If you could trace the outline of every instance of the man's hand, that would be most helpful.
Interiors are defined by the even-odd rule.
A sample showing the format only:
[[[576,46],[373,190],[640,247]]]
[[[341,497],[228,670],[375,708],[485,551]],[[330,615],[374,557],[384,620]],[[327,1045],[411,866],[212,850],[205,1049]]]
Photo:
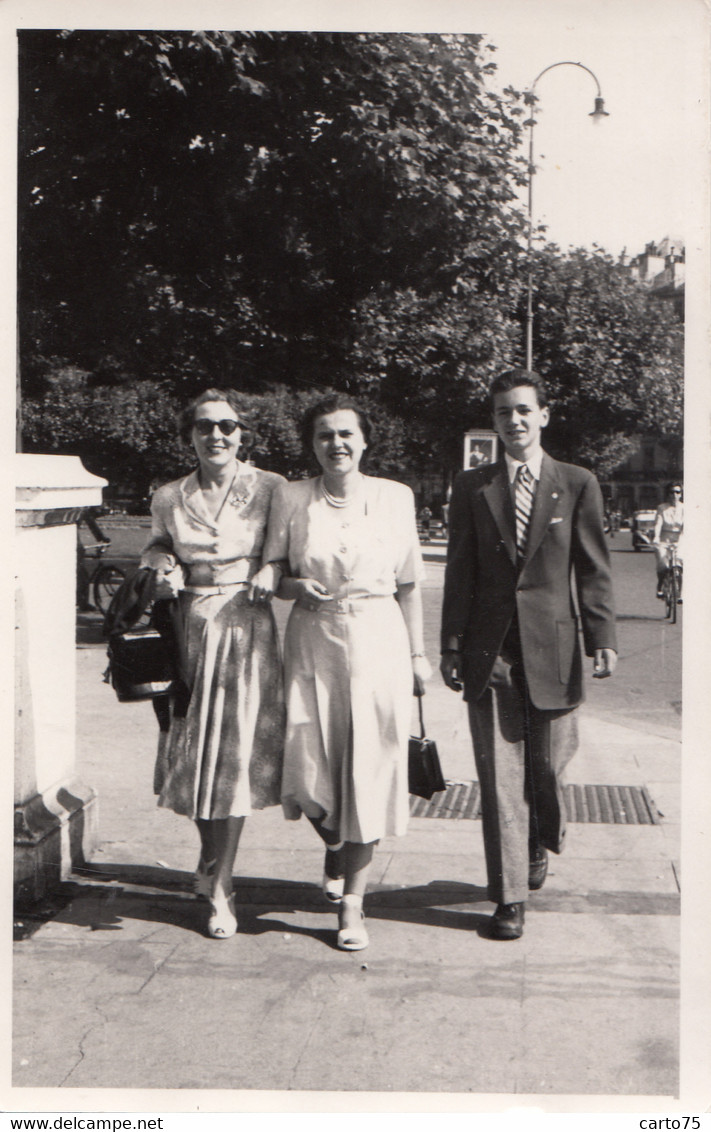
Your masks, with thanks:
[[[440,671],[446,686],[455,691],[462,691],[461,672],[461,654],[453,650],[446,650],[442,655],[440,665]]]
[[[617,655],[616,651],[610,648],[595,649],[594,657],[593,674],[593,678],[605,678],[611,676],[615,669],[617,661]]]

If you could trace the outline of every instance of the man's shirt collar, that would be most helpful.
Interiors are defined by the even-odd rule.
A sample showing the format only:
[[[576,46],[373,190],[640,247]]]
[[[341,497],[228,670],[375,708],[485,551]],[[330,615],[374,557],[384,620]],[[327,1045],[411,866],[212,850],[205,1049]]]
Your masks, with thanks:
[[[514,482],[518,469],[525,463],[536,482],[540,481],[542,460],[544,453],[541,447],[526,461],[520,461],[512,457],[506,452],[504,454],[510,485]]]

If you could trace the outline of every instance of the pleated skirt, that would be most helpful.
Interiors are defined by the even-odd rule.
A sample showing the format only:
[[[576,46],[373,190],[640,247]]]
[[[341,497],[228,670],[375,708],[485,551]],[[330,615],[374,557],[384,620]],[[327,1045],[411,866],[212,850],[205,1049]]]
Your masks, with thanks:
[[[277,631],[271,607],[249,605],[245,590],[227,586],[223,592],[196,593],[184,591],[180,596],[192,693],[185,718],[171,717],[169,731],[161,732],[154,781],[159,805],[194,819],[219,819],[244,815],[280,802],[285,720],[282,672]]]

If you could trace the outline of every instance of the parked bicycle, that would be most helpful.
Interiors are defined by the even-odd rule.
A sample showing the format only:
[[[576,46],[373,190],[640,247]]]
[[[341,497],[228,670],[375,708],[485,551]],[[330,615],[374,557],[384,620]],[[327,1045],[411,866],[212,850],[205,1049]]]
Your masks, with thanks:
[[[677,617],[677,607],[682,601],[681,595],[683,576],[683,567],[677,555],[677,545],[669,544],[666,551],[667,565],[661,580],[662,597],[665,604],[665,618],[669,619],[672,624],[676,623]]]
[[[82,517],[77,527],[77,605],[80,610],[90,608],[89,597],[92,593],[94,605],[102,614],[106,614],[111,600],[126,576],[125,571],[116,565],[104,562],[104,557],[111,541],[100,529],[94,516],[87,512]],[[86,523],[97,542],[83,545],[78,529],[82,522]],[[90,562],[95,564],[92,570],[89,566]]]

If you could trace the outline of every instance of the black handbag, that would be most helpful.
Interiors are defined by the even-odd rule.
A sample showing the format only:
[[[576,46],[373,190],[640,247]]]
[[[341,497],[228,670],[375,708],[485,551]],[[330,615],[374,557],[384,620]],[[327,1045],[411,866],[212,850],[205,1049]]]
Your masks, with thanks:
[[[176,675],[175,655],[166,639],[165,633],[161,634],[153,623],[153,613],[150,627],[141,624],[151,606],[155,587],[155,571],[148,568],[142,568],[123,582],[112,599],[105,621],[104,632],[108,638],[107,649],[108,665],[103,679],[113,687],[120,702],[134,702],[166,695],[170,691]]]
[[[111,635],[107,645],[108,665],[106,679],[114,689],[120,702],[140,701],[167,694],[173,682],[174,663],[164,638],[156,630],[148,629]]]
[[[421,737],[410,736],[408,751],[408,779],[409,793],[430,800],[435,793],[445,790],[446,784],[443,776],[435,742],[425,737],[422,703],[422,696],[417,696],[418,702]]]

